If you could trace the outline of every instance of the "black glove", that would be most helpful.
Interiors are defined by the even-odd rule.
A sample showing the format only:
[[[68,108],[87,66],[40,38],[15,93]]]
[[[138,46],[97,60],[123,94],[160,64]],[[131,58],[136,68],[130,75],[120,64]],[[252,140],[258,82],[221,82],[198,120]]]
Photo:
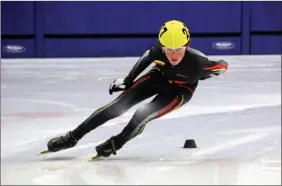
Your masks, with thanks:
[[[226,66],[226,68],[224,68],[212,70],[205,72],[205,74],[199,79],[202,80],[208,79],[214,76],[217,76],[221,74],[225,73],[228,68],[228,64],[227,62],[223,60],[218,60],[220,61],[211,61],[216,64],[221,64]]]
[[[228,68],[228,63],[227,62],[223,60],[221,60],[217,61],[218,64],[222,64],[226,66],[226,69],[223,70],[223,69],[216,72],[214,72],[214,75],[218,76],[219,75],[225,73],[225,72]]]
[[[111,85],[110,85],[109,89],[109,93],[111,96],[113,92],[116,92],[125,90],[132,85],[133,81],[131,78],[127,77],[123,79],[115,79]]]

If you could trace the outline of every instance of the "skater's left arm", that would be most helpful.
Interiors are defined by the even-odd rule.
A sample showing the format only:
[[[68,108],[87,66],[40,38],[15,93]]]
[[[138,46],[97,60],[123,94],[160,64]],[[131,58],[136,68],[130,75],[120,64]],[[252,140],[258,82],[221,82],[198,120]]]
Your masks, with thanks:
[[[147,67],[152,63],[151,55],[150,54],[151,50],[147,50],[139,59],[135,65],[133,67],[129,73],[125,78],[121,79],[116,79],[110,86],[109,90],[109,94],[111,94],[114,92],[125,90],[129,87],[131,86],[134,81],[135,78]]]
[[[200,62],[200,80],[204,80],[210,78],[214,76],[217,76],[221,74],[225,73],[228,68],[228,63],[226,61],[222,60],[216,61],[210,60],[206,57],[202,57],[200,60],[199,58]]]

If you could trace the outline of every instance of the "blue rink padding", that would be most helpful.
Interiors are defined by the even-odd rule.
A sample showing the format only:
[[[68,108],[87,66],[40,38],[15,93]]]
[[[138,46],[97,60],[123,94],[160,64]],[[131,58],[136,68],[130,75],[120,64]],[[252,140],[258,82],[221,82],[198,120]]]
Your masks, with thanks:
[[[44,2],[42,5],[45,12],[45,21],[43,25],[45,29],[45,33],[90,33],[94,34],[119,33],[156,33],[162,24],[168,20],[175,19],[181,20],[188,25],[192,32],[210,33],[213,32],[241,32],[241,2],[109,2]]]
[[[1,43],[1,53],[2,57],[9,58],[32,58],[36,52],[35,41],[34,39],[23,39],[25,40],[19,39],[11,40],[2,40]]]
[[[106,56],[111,57],[134,56],[138,56],[142,55],[144,51],[151,48],[157,41],[157,39],[144,39],[139,39],[62,39],[46,39],[46,43],[45,48],[47,53],[44,55],[48,56],[65,57],[65,56],[74,57],[101,57]],[[213,54],[224,55],[228,55],[235,54],[239,55],[241,50],[241,41],[240,37],[235,37],[231,38],[194,38],[191,46],[196,48],[202,51],[209,51]],[[220,48],[220,45],[224,44],[225,41],[228,41],[232,45],[230,49]],[[206,53],[209,54],[209,52]]]
[[[34,2],[22,2],[18,1],[20,2],[1,2],[1,34],[35,34],[34,25],[35,24],[36,24],[34,20]]]
[[[282,38],[282,2],[2,2],[1,6],[2,18],[1,16],[2,26],[2,45],[12,41],[14,45],[21,45],[28,50],[22,53],[12,53],[2,48],[1,58],[36,57],[86,57],[139,56],[143,51],[151,46],[155,43],[157,38],[144,35],[143,38],[138,38],[138,34],[153,34],[157,35],[159,29],[166,20],[177,19],[184,21],[189,28],[191,33],[198,36],[192,38],[192,46],[209,55],[266,54],[279,54],[281,50],[280,37]],[[108,38],[108,34],[123,34],[125,38]],[[85,34],[94,35],[87,38],[77,38],[78,33],[81,37]],[[135,34],[136,36],[126,39],[126,34]],[[60,35],[70,34],[72,38],[68,37],[60,38]],[[96,34],[102,34],[104,38],[98,38]],[[57,34],[58,37],[52,37],[52,34]],[[33,43],[29,39],[34,39]]]
[[[251,39],[251,54],[282,54],[282,36],[252,36]]]
[[[50,56],[63,57],[67,56],[72,57],[101,57],[106,56],[111,57],[134,56],[141,56],[145,50],[151,48],[156,41],[156,39],[145,39],[142,38],[138,39],[45,39],[45,48],[46,56]]]
[[[282,2],[276,1],[278,2],[260,2],[252,3],[250,13],[251,13],[250,18],[251,16],[250,24],[251,22],[251,30],[254,31],[282,31]]]

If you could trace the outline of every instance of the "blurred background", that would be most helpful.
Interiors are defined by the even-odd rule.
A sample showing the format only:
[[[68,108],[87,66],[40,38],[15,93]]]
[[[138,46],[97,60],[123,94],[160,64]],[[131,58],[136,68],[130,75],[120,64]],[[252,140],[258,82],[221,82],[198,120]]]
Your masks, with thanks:
[[[190,30],[192,38],[192,47],[196,48],[208,55],[275,54],[280,54],[282,50],[282,2],[176,2],[9,2],[1,2],[1,14],[2,58],[37,58],[80,57],[116,57],[139,56],[157,42],[157,34],[163,23],[169,20],[176,19],[184,21]]]

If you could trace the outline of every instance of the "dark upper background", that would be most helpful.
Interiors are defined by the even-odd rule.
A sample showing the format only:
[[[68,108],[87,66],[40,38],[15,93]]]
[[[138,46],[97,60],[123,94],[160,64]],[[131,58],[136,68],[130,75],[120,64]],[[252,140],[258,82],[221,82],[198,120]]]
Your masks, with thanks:
[[[209,55],[269,54],[279,54],[282,50],[282,2],[8,2],[1,2],[1,11],[2,57],[7,58],[30,57],[104,57],[127,56],[140,56],[143,51],[151,47],[157,40],[157,34],[160,27],[165,22],[172,19],[177,19],[185,22],[192,34],[192,46]]]

